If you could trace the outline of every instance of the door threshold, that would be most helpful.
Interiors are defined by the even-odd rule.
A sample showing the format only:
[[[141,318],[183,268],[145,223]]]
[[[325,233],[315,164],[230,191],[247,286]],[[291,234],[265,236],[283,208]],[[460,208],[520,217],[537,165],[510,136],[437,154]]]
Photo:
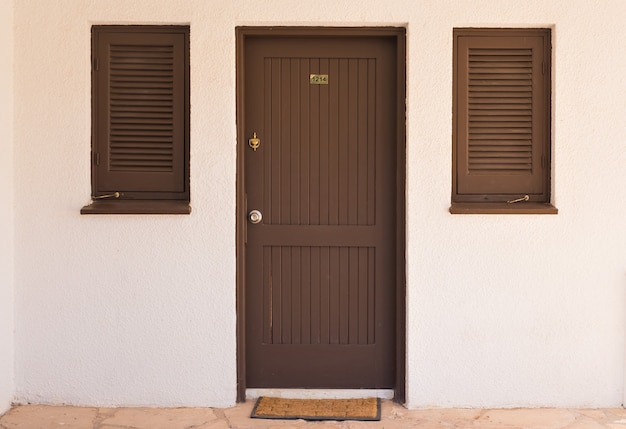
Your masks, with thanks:
[[[262,396],[296,399],[349,399],[374,397],[390,400],[394,398],[394,389],[301,389],[279,388],[246,388],[246,399],[256,399]]]

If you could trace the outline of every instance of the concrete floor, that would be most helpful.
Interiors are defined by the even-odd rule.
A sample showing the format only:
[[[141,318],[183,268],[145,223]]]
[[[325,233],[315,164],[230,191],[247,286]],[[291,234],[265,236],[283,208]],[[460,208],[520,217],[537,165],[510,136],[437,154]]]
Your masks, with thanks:
[[[626,429],[626,409],[450,409],[408,410],[389,401],[382,401],[382,420],[378,422],[314,422],[252,419],[248,418],[255,401],[249,401],[227,409],[203,408],[100,408],[28,405],[15,407],[0,418],[0,429],[228,429],[286,429],[290,428],[329,429],[333,428],[350,429],[382,428],[387,429],[530,429]]]

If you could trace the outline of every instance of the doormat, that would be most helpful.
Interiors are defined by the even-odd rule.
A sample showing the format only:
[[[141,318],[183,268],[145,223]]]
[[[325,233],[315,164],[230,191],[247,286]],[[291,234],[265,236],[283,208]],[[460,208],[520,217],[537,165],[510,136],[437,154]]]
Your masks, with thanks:
[[[257,401],[251,414],[251,418],[272,419],[292,419],[315,420],[340,420],[379,421],[381,413],[380,398],[348,399],[292,399],[268,397],[260,397]]]

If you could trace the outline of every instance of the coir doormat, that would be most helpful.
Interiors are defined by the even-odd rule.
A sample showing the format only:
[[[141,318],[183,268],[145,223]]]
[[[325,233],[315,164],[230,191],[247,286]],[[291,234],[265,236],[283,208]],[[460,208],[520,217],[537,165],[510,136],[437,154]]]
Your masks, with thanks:
[[[347,420],[380,421],[380,398],[350,399],[292,399],[268,397],[260,397],[257,401],[251,414],[251,418],[275,419],[333,420]]]

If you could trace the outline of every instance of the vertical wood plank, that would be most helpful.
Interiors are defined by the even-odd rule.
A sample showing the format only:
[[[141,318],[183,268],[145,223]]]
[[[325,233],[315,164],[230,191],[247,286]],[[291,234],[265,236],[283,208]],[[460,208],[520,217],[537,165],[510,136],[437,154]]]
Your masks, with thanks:
[[[300,213],[301,217],[300,220],[301,224],[306,225],[310,223],[310,153],[310,116],[309,75],[309,58],[301,58],[300,63],[299,90],[300,94],[300,105],[298,109],[300,118],[300,134],[301,158],[299,163],[301,172],[300,183],[300,200],[301,208]]]
[[[264,166],[263,187],[263,206],[264,214],[267,223],[271,224],[275,222],[273,207],[272,178],[272,173],[273,167],[272,162],[273,150],[271,145],[264,145],[262,150]],[[272,117],[272,85],[273,81],[272,74],[272,61],[268,58],[264,58],[264,75],[269,77],[264,82],[263,90],[264,97],[263,101],[264,111],[269,112],[263,119],[264,131],[261,138],[267,142],[271,142],[273,138],[272,134],[273,130]]]
[[[329,201],[328,194],[329,172],[329,161],[328,157],[329,151],[329,92],[328,85],[318,85],[320,94],[319,131],[320,139],[319,143],[320,175],[320,204],[319,211],[320,215],[319,222],[322,225],[329,225]],[[329,60],[325,58],[320,60],[320,74],[329,74]]]
[[[339,275],[340,281],[339,280],[340,290],[340,300],[339,304],[340,310],[339,316],[340,338],[340,344],[349,344],[349,314],[350,310],[349,291],[349,253],[347,247],[341,247],[339,250],[339,267],[340,271]]]
[[[273,310],[272,299],[273,294],[272,285],[272,262],[271,247],[265,245],[263,248],[263,344],[271,344],[273,341],[272,331],[273,319],[272,308]]]
[[[349,103],[348,107],[349,111],[348,124],[348,167],[347,171],[348,179],[348,225],[356,225],[358,222],[358,174],[357,170],[358,152],[358,143],[357,139],[358,135],[358,119],[357,115],[359,111],[358,107],[360,99],[358,89],[358,59],[352,58],[349,61]]]
[[[339,175],[338,186],[338,225],[346,225],[348,222],[348,179],[347,175],[348,169],[348,149],[349,103],[349,84],[348,63],[348,59],[339,59],[339,122],[338,145],[338,171]]]
[[[314,246],[311,250],[311,294],[310,298],[311,316],[311,344],[320,344],[321,339],[320,330],[321,323],[320,318],[320,265],[321,261],[320,248]]]
[[[348,322],[349,326],[348,331],[348,344],[358,344],[359,324],[359,282],[358,247],[349,247],[348,250],[348,290],[349,303]]]
[[[291,212],[290,216],[291,220],[290,224],[301,224],[300,209],[300,198],[299,194],[300,190],[301,166],[300,161],[301,160],[299,139],[300,131],[300,123],[299,106],[301,105],[299,85],[299,79],[300,73],[299,69],[300,59],[290,59],[289,69],[290,69],[289,79],[290,119],[289,126],[290,130],[289,135],[289,145],[291,149],[291,167],[290,184],[291,188],[290,199]]]
[[[367,143],[369,98],[368,89],[368,59],[358,59],[358,90],[359,98],[357,124],[357,217],[357,225],[367,225],[368,193],[368,182],[367,178],[368,160],[368,150]]]
[[[367,225],[373,225],[376,223],[376,164],[377,155],[376,138],[377,134],[376,123],[376,59],[368,59],[368,87],[367,138],[366,142],[368,157],[367,180],[368,190]]]
[[[368,343],[369,308],[368,307],[369,294],[368,279],[368,262],[368,248],[358,248],[358,285],[359,289],[358,302],[358,343],[363,345]]]
[[[280,224],[281,220],[281,144],[281,126],[280,85],[280,60],[272,57],[271,62],[270,87],[271,91],[270,99],[271,105],[270,113],[271,121],[270,139],[271,149],[271,169],[269,170],[271,175],[271,224]]]
[[[338,59],[334,58],[329,61],[329,75],[333,77],[329,84],[329,119],[328,142],[329,146],[328,161],[329,166],[328,187],[329,214],[328,225],[339,225],[339,163],[339,88],[341,83],[339,77],[339,63]]]
[[[375,311],[376,293],[375,270],[376,257],[375,249],[370,247],[368,250],[368,262],[367,277],[368,299],[368,344],[376,344],[376,338],[375,333],[376,321]]]
[[[301,338],[302,344],[311,344],[311,304],[310,306],[311,298],[311,247],[303,247],[301,253],[301,258],[302,262],[301,267],[301,297],[302,301],[301,306]]]
[[[291,296],[291,344],[301,344],[301,330],[302,323],[301,294],[301,247],[291,247]]]
[[[280,59],[281,72],[280,91],[281,107],[280,111],[281,135],[280,141],[281,151],[281,169],[280,167],[281,183],[280,191],[281,195],[281,224],[291,224],[291,169],[292,165],[290,137],[291,127],[291,102],[290,93],[291,89],[289,80],[290,72],[290,59]]]
[[[330,285],[329,264],[330,262],[329,247],[322,247],[320,250],[320,344],[329,344],[330,314]]]
[[[329,247],[329,275],[330,303],[329,338],[330,344],[339,344],[340,340],[340,272],[339,249],[338,247]]]
[[[282,307],[281,302],[282,290],[281,292],[282,285],[281,248],[277,246],[271,246],[271,255],[272,279],[271,283],[272,297],[272,329],[273,331],[272,336],[273,340],[272,343],[279,344],[282,342]]]
[[[311,171],[310,184],[310,223],[314,225],[319,225],[320,189],[320,153],[319,149],[320,141],[320,85],[309,85],[310,91],[310,140],[311,144],[310,157],[310,167]],[[310,69],[312,73],[319,73],[319,59],[310,59]]]
[[[292,339],[291,334],[292,312],[291,304],[292,286],[290,281],[292,277],[291,254],[292,248],[288,247],[281,247],[281,267],[282,271],[281,278],[281,295],[280,299],[281,309],[281,329],[282,333],[281,338],[281,344],[290,344]]]

